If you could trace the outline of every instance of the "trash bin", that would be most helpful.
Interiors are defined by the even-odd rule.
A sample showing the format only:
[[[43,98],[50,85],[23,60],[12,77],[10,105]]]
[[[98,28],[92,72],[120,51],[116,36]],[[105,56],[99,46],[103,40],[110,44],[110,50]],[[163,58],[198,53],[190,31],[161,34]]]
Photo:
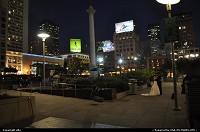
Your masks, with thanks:
[[[137,95],[138,94],[137,85],[137,80],[135,79],[129,79],[129,84],[128,82],[129,86],[129,94],[133,94]]]

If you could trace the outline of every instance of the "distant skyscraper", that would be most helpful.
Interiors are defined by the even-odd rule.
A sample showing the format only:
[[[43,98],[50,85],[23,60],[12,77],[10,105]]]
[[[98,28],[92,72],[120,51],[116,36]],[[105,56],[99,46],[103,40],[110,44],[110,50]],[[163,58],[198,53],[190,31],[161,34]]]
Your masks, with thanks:
[[[29,51],[27,51],[31,54],[43,55],[43,44],[41,44],[41,38],[37,38],[39,37],[37,36],[34,37],[30,39],[32,39],[29,44]]]
[[[174,15],[174,16],[178,17],[179,25],[178,23],[179,29],[179,41],[177,42],[175,42],[175,49],[182,48],[188,48],[195,47],[195,40],[193,27],[192,18],[192,13],[188,12],[189,13],[181,13]]]
[[[1,0],[1,6],[0,8],[3,15],[0,16],[4,19],[2,19],[1,22],[3,25],[1,25],[1,31],[5,31],[6,37],[6,41],[4,42],[2,40],[0,41],[4,43],[0,46],[4,45],[3,46],[3,50],[5,49],[6,52],[5,67],[12,67],[17,69],[19,73],[21,72],[22,68],[22,52],[28,53],[28,0]],[[3,26],[4,27],[5,25],[5,30],[2,27]]]
[[[161,42],[160,37],[160,25],[156,23],[154,24],[149,24],[148,27],[148,35],[150,46],[150,56],[157,56],[162,54],[162,51],[160,49]]]
[[[49,33],[50,36],[47,40],[46,38],[45,53],[47,55],[58,55],[59,53],[59,26],[52,21],[46,19],[42,21],[39,25],[39,29],[40,31],[44,31],[48,33]]]
[[[150,40],[160,40],[160,28],[159,24],[155,23],[157,24],[149,24],[148,27],[148,36]]]

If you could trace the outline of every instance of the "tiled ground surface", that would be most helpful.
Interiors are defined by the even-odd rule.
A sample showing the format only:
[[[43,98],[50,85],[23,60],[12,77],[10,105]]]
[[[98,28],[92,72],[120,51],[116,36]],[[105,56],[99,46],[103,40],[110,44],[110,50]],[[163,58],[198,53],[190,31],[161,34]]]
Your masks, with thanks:
[[[25,128],[127,128],[125,127],[117,126],[104,124],[94,123],[81,121],[77,121],[65,119],[52,117],[48,117],[48,118],[43,119],[34,123],[31,125]]]

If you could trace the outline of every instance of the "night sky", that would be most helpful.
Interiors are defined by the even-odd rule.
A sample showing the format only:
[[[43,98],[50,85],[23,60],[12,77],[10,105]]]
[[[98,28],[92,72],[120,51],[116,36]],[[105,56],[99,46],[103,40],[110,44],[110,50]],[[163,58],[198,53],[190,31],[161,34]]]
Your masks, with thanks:
[[[86,11],[89,6],[88,0],[29,0],[29,41],[33,36],[37,36],[38,27],[38,23],[44,19],[48,19],[54,22],[59,25],[60,29],[60,54],[69,53],[69,38],[78,38],[82,39],[83,49],[88,49],[84,47],[89,44],[89,17]],[[142,38],[147,38],[147,25],[153,23],[162,23],[162,18],[167,17],[167,13],[165,5],[160,4],[154,0],[93,0],[93,6],[96,11],[94,16],[95,32],[95,37],[101,40],[112,40],[115,29],[115,23],[131,20],[133,20],[135,25],[136,30]],[[200,9],[198,6],[198,0],[181,0],[181,2],[175,5],[172,5],[172,13],[187,12],[193,12],[193,23],[195,34],[197,46],[200,46]]]

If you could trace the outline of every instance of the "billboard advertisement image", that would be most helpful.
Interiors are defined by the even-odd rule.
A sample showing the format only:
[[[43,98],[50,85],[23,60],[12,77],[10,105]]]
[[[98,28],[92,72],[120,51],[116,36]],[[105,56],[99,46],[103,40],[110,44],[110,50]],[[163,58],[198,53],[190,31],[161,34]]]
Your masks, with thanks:
[[[134,30],[134,27],[133,20],[129,20],[131,21],[127,21],[118,23],[115,24],[115,32],[118,33],[129,32]]]
[[[103,48],[103,52],[110,52],[115,50],[114,45],[114,43],[113,43],[109,40],[101,42],[103,43],[103,47],[101,48]]]
[[[70,52],[81,52],[81,39],[70,39]]]

